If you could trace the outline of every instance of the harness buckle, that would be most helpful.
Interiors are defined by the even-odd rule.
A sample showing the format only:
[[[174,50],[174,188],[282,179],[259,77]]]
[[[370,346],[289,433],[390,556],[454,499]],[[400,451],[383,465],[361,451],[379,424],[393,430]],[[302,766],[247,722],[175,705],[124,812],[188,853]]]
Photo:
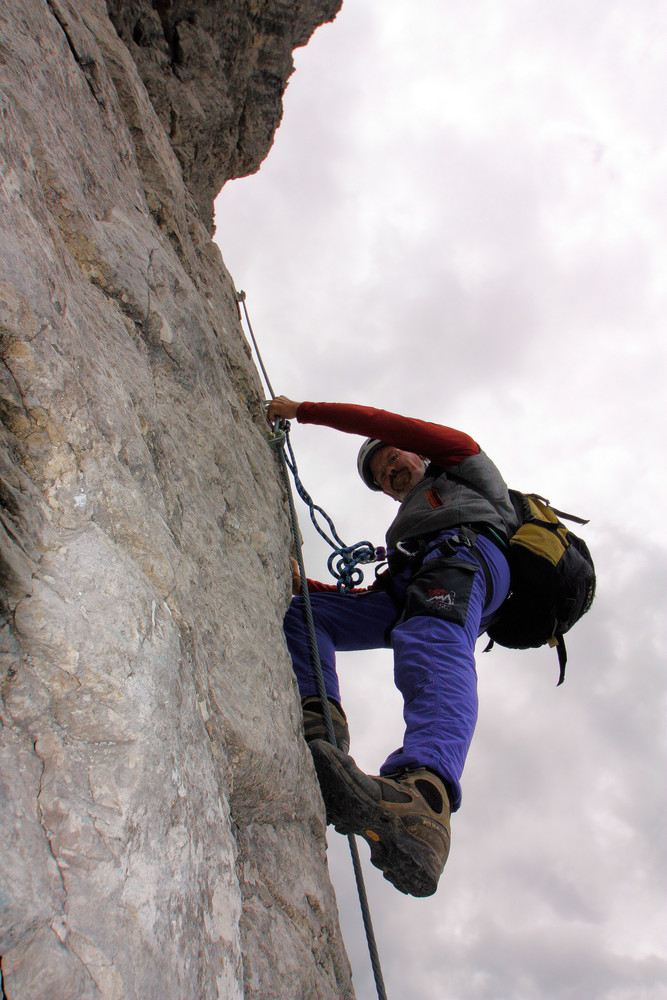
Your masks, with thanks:
[[[402,541],[396,542],[396,550],[406,557],[411,558],[415,553],[410,551],[406,549]]]

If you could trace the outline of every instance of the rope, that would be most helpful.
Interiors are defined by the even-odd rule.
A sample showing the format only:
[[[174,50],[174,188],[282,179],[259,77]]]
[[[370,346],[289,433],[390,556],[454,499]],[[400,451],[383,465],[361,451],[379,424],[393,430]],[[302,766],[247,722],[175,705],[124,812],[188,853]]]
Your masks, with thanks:
[[[235,293],[237,301],[242,306],[246,322],[262,373],[272,399],[276,396],[265,368],[257,342],[255,338],[245,302],[245,291],[239,291]]]
[[[303,609],[314,676],[322,706],[327,738],[330,743],[337,745],[323,674],[301,546],[301,537],[288,470],[292,473],[299,496],[308,504],[313,523],[318,531],[335,549],[329,560],[328,566],[339,554],[338,573],[338,588],[346,590],[359,575],[359,583],[363,578],[363,573],[357,567],[357,563],[375,561],[376,551],[368,541],[351,547],[345,546],[340,539],[330,517],[313,502],[300,480],[293,451],[289,439],[289,423],[284,421],[282,428],[277,420],[271,440],[278,450],[281,466],[281,473],[288,501],[291,527],[300,579]],[[384,983],[358,849],[354,835],[350,834],[348,840],[361,911],[376,988],[378,1000],[387,1000]],[[242,305],[250,335],[271,397],[276,398],[264,366],[245,306],[245,292],[237,292],[237,299]],[[317,523],[316,514],[323,516],[338,546]],[[285,446],[289,452],[289,460],[285,452]],[[373,551],[373,558],[369,557],[369,550]]]
[[[370,541],[364,540],[350,546],[346,546],[338,534],[331,518],[322,507],[316,504],[305,488],[299,476],[296,460],[289,436],[290,426],[289,421],[276,421],[270,442],[281,447],[281,456],[292,474],[297,493],[308,507],[312,523],[320,535],[333,549],[327,563],[328,570],[336,580],[339,592],[345,593],[363,582],[363,572],[358,566],[386,559],[386,549],[382,547],[374,547]],[[261,356],[248,313],[245,301],[245,291],[236,292],[237,301],[241,304],[254,349],[271,398],[275,398],[275,394]],[[326,528],[319,523],[318,518],[322,518],[326,523]],[[283,446],[287,449],[288,455],[284,455]]]
[[[284,450],[280,448],[281,469],[288,500],[292,533],[297,554],[304,614],[306,622],[311,661],[318,691],[322,706],[328,742],[337,745],[322,669],[317,642],[310,598],[300,542],[300,534],[291,485],[287,471],[288,467]],[[377,993],[379,1000],[387,1000],[383,977],[359,855],[355,837],[350,833],[348,840],[362,916]]]
[[[288,452],[289,457],[282,452],[284,460],[292,475],[297,493],[309,508],[311,520],[319,534],[334,549],[327,562],[328,571],[336,578],[338,590],[344,593],[363,582],[363,572],[358,565],[376,562],[386,557],[386,550],[382,547],[375,548],[370,541],[362,541],[347,547],[338,534],[331,518],[319,505],[315,504],[300,480],[294,454],[289,437],[289,421],[283,421],[280,428],[285,430],[283,440],[274,437],[275,443],[283,443]],[[328,527],[330,534],[318,523],[318,516],[324,518]]]

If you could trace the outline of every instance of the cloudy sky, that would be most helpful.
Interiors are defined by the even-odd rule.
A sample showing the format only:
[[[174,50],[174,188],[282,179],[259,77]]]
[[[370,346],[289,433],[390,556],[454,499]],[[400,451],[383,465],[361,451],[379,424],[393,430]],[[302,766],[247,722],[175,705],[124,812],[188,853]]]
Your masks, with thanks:
[[[453,821],[452,851],[437,894],[426,901],[403,897],[369,863],[364,866],[389,1000],[663,1000],[667,994],[664,599],[667,590],[666,437],[667,197],[667,7],[652,0],[478,0],[464,5],[456,0],[345,0],[343,12],[298,53],[274,147],[257,176],[227,184],[217,204],[218,241],[238,288],[242,288],[274,389],[295,399],[361,402],[451,425],[469,432],[499,465],[511,486],[548,495],[556,505],[591,518],[583,533],[597,560],[598,596],[591,612],[570,635],[567,683],[556,691],[557,665],[551,650],[479,653],[480,719],[464,776],[464,805]],[[306,488],[332,514],[343,539],[381,541],[395,510],[392,500],[367,492],[355,473],[358,439],[322,428],[294,426],[292,438]],[[341,656],[340,669],[355,758],[371,774],[402,739],[401,703],[393,685],[389,651]],[[359,1000],[375,997],[345,839],[330,832],[330,864]],[[327,550],[313,535],[302,512],[309,575],[325,579]]]

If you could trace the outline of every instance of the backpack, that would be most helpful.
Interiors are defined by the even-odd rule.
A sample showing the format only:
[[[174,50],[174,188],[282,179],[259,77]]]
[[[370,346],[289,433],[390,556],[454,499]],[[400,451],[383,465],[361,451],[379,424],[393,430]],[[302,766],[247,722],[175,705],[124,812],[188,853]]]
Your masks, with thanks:
[[[594,565],[586,543],[566,527],[559,517],[586,525],[586,520],[563,512],[551,507],[548,500],[536,494],[524,494],[514,490],[508,490],[520,527],[510,539],[506,555],[510,569],[510,592],[487,632],[490,640],[487,650],[495,643],[511,648],[533,648],[548,644],[557,648],[560,672],[557,686],[563,683],[567,656],[563,635],[589,610],[594,599],[596,582]]]

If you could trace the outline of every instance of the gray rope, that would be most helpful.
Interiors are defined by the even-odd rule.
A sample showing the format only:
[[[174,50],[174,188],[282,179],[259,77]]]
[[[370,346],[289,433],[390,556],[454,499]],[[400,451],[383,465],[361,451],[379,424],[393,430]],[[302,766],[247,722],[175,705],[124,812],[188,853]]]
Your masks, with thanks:
[[[275,398],[275,393],[273,389],[262,359],[249,317],[245,301],[246,297],[244,291],[236,291],[236,301],[241,304],[247,325],[260,367],[270,394],[271,398]]]
[[[278,448],[281,465],[281,472],[288,501],[291,528],[299,571],[303,611],[307,630],[310,655],[314,677],[322,706],[327,738],[330,743],[337,745],[323,674],[301,546],[301,537],[288,470],[295,476],[296,464],[290,447],[293,469],[287,459],[284,446],[288,434],[278,431],[278,421],[276,421],[272,441]],[[383,977],[362,870],[358,849],[354,835],[350,834],[348,840],[367,943],[377,992],[378,1000],[387,1000]],[[237,301],[241,303],[254,348],[271,397],[275,395],[262,360],[245,305],[245,292],[236,292]],[[313,516],[311,508],[311,515],[316,527],[320,530]],[[365,559],[360,561],[373,561]]]
[[[299,569],[303,610],[307,628],[310,653],[314,676],[322,706],[328,741],[336,747],[337,744],[322,670],[304,564],[301,551],[299,526],[283,447],[279,451],[283,479],[287,495],[293,537],[297,554],[296,558]],[[358,849],[354,835],[349,833],[348,841],[369,953],[379,1000],[387,1000],[383,977],[361,865]]]

